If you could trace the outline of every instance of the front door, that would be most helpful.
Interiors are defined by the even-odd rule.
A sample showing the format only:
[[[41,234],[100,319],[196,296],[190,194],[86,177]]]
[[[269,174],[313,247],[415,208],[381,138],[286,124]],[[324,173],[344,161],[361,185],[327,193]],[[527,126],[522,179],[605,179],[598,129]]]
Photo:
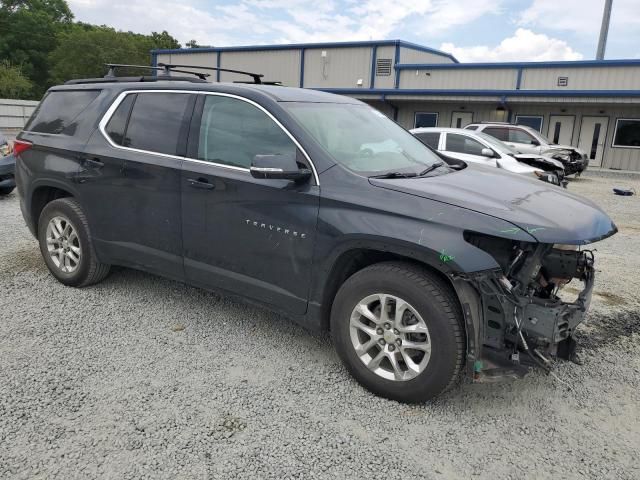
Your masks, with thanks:
[[[307,162],[289,135],[257,105],[239,98],[216,94],[206,94],[199,97],[190,133],[188,157],[183,164],[182,179],[182,218],[185,274],[188,281],[203,286],[238,293],[293,314],[302,314],[306,311],[316,224],[319,206],[319,188],[313,180],[300,184],[285,180],[254,179],[248,170],[255,155],[295,153],[301,163]]]
[[[449,132],[444,134],[445,136],[444,143],[442,151],[448,156],[461,160],[494,167],[497,166],[496,158],[482,155],[483,150],[492,150],[475,139],[465,135]]]
[[[552,143],[564,145],[571,145],[573,133],[575,117],[571,115],[551,115],[549,121],[549,125],[547,137]]]
[[[451,128],[463,128],[468,124],[472,123],[473,119],[473,112],[464,112],[458,111],[452,113],[451,124]]]
[[[578,148],[587,153],[590,166],[601,166],[608,125],[608,117],[599,117],[583,116],[579,140]]]

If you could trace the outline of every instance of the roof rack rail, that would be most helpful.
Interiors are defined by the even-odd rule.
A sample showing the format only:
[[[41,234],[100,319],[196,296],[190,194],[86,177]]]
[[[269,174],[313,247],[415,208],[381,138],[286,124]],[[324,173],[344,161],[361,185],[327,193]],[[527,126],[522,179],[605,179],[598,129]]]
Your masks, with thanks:
[[[168,77],[163,75],[157,76],[147,75],[138,76],[105,78],[104,77],[96,78],[75,79],[66,81],[65,85],[91,84],[106,83],[117,83],[140,82],[174,81],[178,81],[196,83],[209,83],[199,78],[188,76],[172,76]]]
[[[175,72],[180,72],[180,70],[176,70],[176,67],[183,68],[197,68],[203,70],[208,70],[222,72],[234,73],[249,76],[253,78],[253,84],[263,84],[262,80],[261,80],[264,75],[255,73],[238,70],[221,68],[222,67],[209,67],[190,65],[172,64],[158,63],[158,66],[166,72],[177,71]],[[277,82],[269,82],[265,84],[277,84]],[[250,83],[248,82],[236,82],[239,83]],[[188,72],[191,73],[196,73],[194,72]]]
[[[124,64],[105,64],[109,69],[107,73],[104,77],[106,79],[111,79],[118,78],[115,73],[117,68],[138,68],[158,71],[162,71],[165,76],[170,77],[172,72],[191,74],[203,80],[210,76],[210,74],[203,73],[172,68],[170,66],[163,64],[159,64],[159,66],[136,65]]]

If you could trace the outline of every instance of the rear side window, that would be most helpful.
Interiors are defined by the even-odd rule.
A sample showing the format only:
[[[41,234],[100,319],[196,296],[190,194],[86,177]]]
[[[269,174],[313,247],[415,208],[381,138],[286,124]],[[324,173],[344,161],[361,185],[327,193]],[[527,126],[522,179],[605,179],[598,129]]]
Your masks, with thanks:
[[[478,126],[476,125],[471,125],[464,127],[465,129],[472,130],[477,130],[478,128]]]
[[[55,91],[49,92],[41,102],[31,118],[25,127],[26,131],[42,133],[74,135],[77,125],[76,121],[81,113],[96,99],[100,92],[99,90],[84,90],[80,91],[66,90],[64,91]]]
[[[438,149],[440,134],[439,132],[424,132],[422,133],[417,133],[415,136],[423,143],[427,145],[436,150]]]
[[[204,103],[200,127],[197,158],[201,160],[238,167],[250,168],[255,155],[280,154],[296,154],[296,145],[280,127],[260,109],[244,101],[222,96],[207,95]]]
[[[482,132],[494,137],[495,138],[502,141],[508,141],[509,137],[509,132],[507,128],[492,127],[488,127],[484,129],[483,128]]]
[[[147,151],[173,155],[177,155],[177,149],[184,117],[186,112],[189,107],[191,95],[178,93],[138,93],[131,112],[123,142],[128,147]],[[124,114],[124,110],[120,117],[120,121]]]

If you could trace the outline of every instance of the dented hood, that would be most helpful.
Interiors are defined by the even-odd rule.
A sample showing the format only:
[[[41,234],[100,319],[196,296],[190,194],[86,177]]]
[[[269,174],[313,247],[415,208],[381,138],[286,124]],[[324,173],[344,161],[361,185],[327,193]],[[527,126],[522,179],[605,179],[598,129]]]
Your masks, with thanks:
[[[617,232],[617,227],[605,212],[592,201],[561,188],[544,182],[498,169],[470,164],[463,170],[437,176],[416,178],[376,179],[370,178],[370,182],[375,186],[446,203],[502,219],[514,225],[514,229],[507,229],[496,232],[496,236],[508,237],[520,230],[526,231],[541,243],[587,244],[607,237]]]

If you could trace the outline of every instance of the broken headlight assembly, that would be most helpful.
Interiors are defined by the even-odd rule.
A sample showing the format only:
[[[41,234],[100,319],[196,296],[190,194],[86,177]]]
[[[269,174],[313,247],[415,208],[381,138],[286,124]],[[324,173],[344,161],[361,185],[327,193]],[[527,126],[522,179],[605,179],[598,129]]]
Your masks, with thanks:
[[[560,186],[560,180],[558,176],[555,172],[539,171],[537,170],[532,173],[536,176],[535,177],[542,181],[556,185]]]
[[[520,376],[528,371],[528,366],[537,365],[548,371],[553,358],[574,359],[576,346],[573,334],[577,325],[583,321],[590,302],[594,281],[594,258],[591,250],[580,250],[575,246],[519,242],[472,232],[465,232],[465,241],[490,254],[499,265],[499,269],[477,273],[469,278],[481,297],[483,318],[481,328],[482,352],[480,366],[475,370],[503,370],[511,366],[513,370],[521,370]],[[567,302],[558,295],[564,286],[575,280],[583,282],[583,287],[575,300]]]

